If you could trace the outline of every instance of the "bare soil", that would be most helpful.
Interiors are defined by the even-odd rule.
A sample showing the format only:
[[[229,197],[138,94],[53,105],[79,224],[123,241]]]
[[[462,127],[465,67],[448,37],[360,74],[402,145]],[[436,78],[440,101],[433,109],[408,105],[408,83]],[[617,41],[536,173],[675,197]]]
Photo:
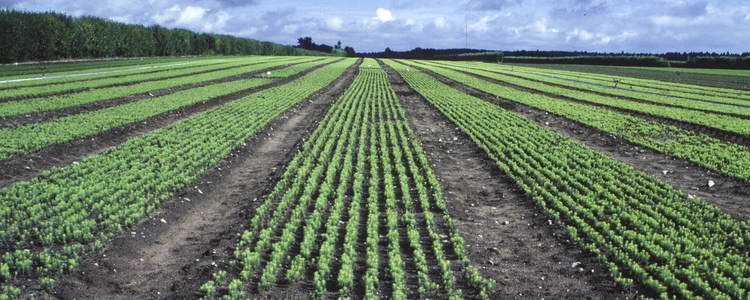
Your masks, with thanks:
[[[45,295],[43,299],[194,299],[199,297],[199,287],[211,278],[212,274],[220,269],[229,269],[228,263],[233,257],[234,247],[245,223],[253,216],[254,208],[261,204],[257,199],[268,193],[302,142],[314,130],[316,121],[324,116],[331,104],[349,86],[356,74],[356,67],[351,67],[342,77],[320,92],[302,102],[279,117],[210,171],[190,188],[185,189],[150,216],[116,238],[100,253],[81,262],[76,271],[60,278],[50,294]],[[290,290],[290,294],[307,295],[307,291]]]

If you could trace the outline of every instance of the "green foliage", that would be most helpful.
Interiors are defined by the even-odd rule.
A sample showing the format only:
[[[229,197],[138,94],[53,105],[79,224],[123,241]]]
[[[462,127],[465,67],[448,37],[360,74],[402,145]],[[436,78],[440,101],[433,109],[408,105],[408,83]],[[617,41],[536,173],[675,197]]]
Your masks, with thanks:
[[[144,57],[151,56],[172,56],[214,54],[233,55],[271,55],[284,56],[295,55],[336,56],[347,56],[347,51],[338,51],[327,53],[296,48],[290,45],[286,46],[269,42],[263,42],[230,36],[204,33],[200,34],[183,29],[170,29],[155,25],[149,27],[121,23],[90,16],[74,17],[52,12],[39,13],[2,9],[0,13],[0,63],[21,62],[31,60],[52,60],[64,58]]]
[[[334,104],[289,164],[274,188],[251,220],[236,247],[235,257],[241,268],[239,280],[246,284],[256,284],[259,290],[269,289],[282,277],[293,282],[308,276],[307,281],[312,283],[312,291],[309,296],[314,299],[327,298],[330,292],[339,292],[339,299],[357,298],[375,299],[383,278],[387,278],[393,294],[383,296],[396,299],[406,299],[406,268],[407,260],[403,256],[413,254],[418,273],[420,294],[437,293],[460,299],[462,291],[456,288],[456,279],[449,253],[443,252],[443,242],[438,232],[450,232],[451,249],[464,249],[456,228],[445,228],[434,221],[435,214],[454,224],[448,215],[442,213],[443,204],[437,192],[440,187],[418,142],[408,123],[384,69],[360,67],[359,74],[350,86]],[[472,285],[480,296],[489,286],[475,271]],[[439,283],[431,279],[428,265],[431,261],[441,265]],[[364,261],[362,278],[356,278],[354,273],[356,261]],[[409,239],[409,249],[401,249],[402,231]],[[362,282],[363,294],[353,295],[356,281]],[[336,259],[341,263],[338,273],[333,273]],[[408,224],[406,233],[400,226],[402,222]],[[433,249],[423,250],[422,243],[429,245]],[[253,274],[260,275],[259,280],[253,280]],[[466,259],[459,250],[459,259]],[[421,229],[429,234],[420,236]],[[418,210],[418,220],[413,212]],[[463,268],[469,272],[467,263]],[[297,248],[299,253],[290,252]]]
[[[0,267],[0,275],[7,278],[10,274],[24,278],[39,278],[73,271],[84,256],[102,247],[97,241],[106,241],[139,221],[159,206],[160,202],[193,182],[258,131],[282,113],[339,77],[354,60],[348,60],[330,65],[310,75],[284,85],[268,89],[210,110],[143,136],[131,139],[100,155],[90,157],[65,168],[54,168],[27,182],[19,182],[0,193],[0,231],[5,232],[0,248],[10,250],[3,255]],[[234,280],[229,286],[229,294],[242,297],[241,285]],[[57,245],[53,247],[29,247],[48,237]],[[217,283],[223,283],[223,273],[219,272],[213,280]],[[13,287],[3,284],[4,289]]]
[[[464,70],[470,73],[549,93],[564,95],[582,101],[631,110],[687,122],[696,123],[728,131],[744,134],[750,133],[750,123],[743,119],[674,107],[661,106],[614,98],[581,91],[562,88],[497,72],[492,72],[476,69],[469,69],[453,66],[446,68],[431,64],[419,64],[437,73],[491,94],[557,114],[625,139],[631,142],[659,151],[677,158],[687,160],[709,169],[746,181],[750,181],[750,155],[745,147],[667,125],[615,112],[609,109],[568,101],[562,101],[542,95],[534,94],[501,85],[490,83],[482,79],[453,70]],[[555,80],[554,84],[565,84]],[[580,84],[580,89],[587,88]]]
[[[739,69],[750,70],[750,56],[739,57],[723,56],[701,56],[697,57],[693,57],[689,58],[686,62],[685,67],[696,68],[727,69]]]
[[[747,297],[750,283],[746,276],[750,269],[746,238],[750,229],[746,222],[737,221],[701,200],[690,197],[653,177],[637,171],[550,130],[545,129],[518,115],[507,111],[498,106],[460,92],[417,70],[406,71],[406,66],[390,61],[385,61],[397,70],[406,81],[469,136],[533,201],[551,217],[567,229],[570,239],[609,266],[611,274],[619,285],[626,288],[637,282],[659,298],[700,299],[743,299]],[[472,278],[476,275],[470,271],[466,274],[472,282],[483,282]],[[456,74],[443,73],[458,79]],[[484,85],[496,85],[485,81]]]

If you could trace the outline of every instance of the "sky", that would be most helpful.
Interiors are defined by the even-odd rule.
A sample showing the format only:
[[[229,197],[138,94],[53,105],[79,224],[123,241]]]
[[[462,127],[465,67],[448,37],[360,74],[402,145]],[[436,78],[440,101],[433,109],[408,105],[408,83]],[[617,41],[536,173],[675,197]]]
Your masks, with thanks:
[[[441,49],[462,48],[497,50],[550,50],[628,53],[702,52],[733,53],[750,52],[750,2],[742,0],[671,1],[661,0],[394,0],[384,1],[362,0],[181,0],[0,0],[0,7],[37,12],[52,11],[73,16],[96,16],[128,24],[159,25],[170,28],[182,28],[197,32],[224,34],[297,46],[297,38],[310,36],[316,44],[334,45],[339,41],[345,46],[351,46],[357,52],[381,52],[387,47],[395,51],[407,51],[416,47]]]

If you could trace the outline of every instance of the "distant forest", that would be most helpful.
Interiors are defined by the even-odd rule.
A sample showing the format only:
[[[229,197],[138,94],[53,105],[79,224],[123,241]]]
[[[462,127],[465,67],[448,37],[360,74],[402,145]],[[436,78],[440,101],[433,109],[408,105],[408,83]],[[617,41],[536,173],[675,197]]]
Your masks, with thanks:
[[[170,29],[157,25],[147,26],[126,24],[95,17],[73,17],[53,12],[23,12],[0,8],[0,63],[22,62],[32,60],[51,60],[71,58],[143,57],[197,55],[249,55],[346,56],[346,52],[337,48],[326,52],[315,51],[297,47],[224,35],[205,33],[197,33],[183,29]]]
[[[445,59],[450,56],[454,57],[467,54],[474,54],[477,59],[487,61],[486,59],[479,59],[476,55],[482,53],[502,53],[501,60],[508,63],[538,63],[561,64],[579,64],[629,66],[671,67],[698,68],[745,69],[750,69],[750,52],[739,54],[699,52],[670,52],[662,54],[638,53],[604,53],[580,51],[505,51],[501,52],[492,50],[468,49],[428,49],[418,48],[408,51],[395,51],[387,48],[382,52],[361,53],[357,56],[381,58],[420,59]]]

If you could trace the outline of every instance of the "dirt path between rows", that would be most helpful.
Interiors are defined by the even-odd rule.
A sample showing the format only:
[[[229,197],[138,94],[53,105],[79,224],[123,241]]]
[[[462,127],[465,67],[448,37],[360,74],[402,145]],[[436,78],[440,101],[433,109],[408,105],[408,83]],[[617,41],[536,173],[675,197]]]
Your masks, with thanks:
[[[525,117],[541,126],[559,133],[581,143],[594,150],[665,182],[677,189],[689,195],[699,197],[709,204],[716,206],[733,218],[739,220],[750,220],[750,206],[747,205],[750,200],[750,183],[745,182],[710,171],[693,164],[629,142],[589,126],[537,109],[483,92],[456,82],[431,72],[423,70],[439,80],[463,92],[492,103]],[[690,130],[692,126],[694,131],[705,133],[705,127],[693,124],[682,129]],[[657,122],[680,123],[676,121],[645,117]],[[731,136],[722,138],[720,134],[714,138],[737,143]],[[707,186],[709,181],[713,181],[715,185],[711,187]]]
[[[423,147],[431,162],[433,170],[439,178],[449,213],[456,219],[461,235],[465,240],[467,255],[483,276],[495,279],[499,283],[490,295],[491,299],[620,299],[634,298],[632,294],[617,289],[605,266],[568,240],[566,231],[556,225],[550,225],[546,216],[515,184],[512,179],[503,174],[487,156],[446,117],[409,87],[401,77],[390,68],[386,67],[392,85],[398,96],[412,129],[420,139]]]
[[[351,84],[357,69],[355,64],[340,78],[322,91],[305,100],[279,117],[195,183],[193,187],[185,189],[149,217],[115,239],[100,253],[95,256],[84,260],[74,272],[59,279],[52,292],[42,299],[191,299],[198,298],[199,287],[209,279],[213,272],[229,268],[228,263],[233,257],[234,247],[245,223],[253,216],[254,208],[261,204],[257,199],[269,192],[304,139],[314,130],[316,122],[324,116],[331,104]]]
[[[277,80],[272,83],[201,102],[155,116],[146,120],[119,127],[100,134],[61,144],[51,146],[35,153],[19,156],[15,156],[0,162],[0,189],[9,188],[14,182],[27,181],[39,176],[43,172],[54,167],[63,167],[71,164],[76,161],[80,161],[86,157],[99,154],[128,140],[154,131],[226,103],[239,99],[266,89],[282,85],[295,80],[326,65],[322,65],[286,78]]]

